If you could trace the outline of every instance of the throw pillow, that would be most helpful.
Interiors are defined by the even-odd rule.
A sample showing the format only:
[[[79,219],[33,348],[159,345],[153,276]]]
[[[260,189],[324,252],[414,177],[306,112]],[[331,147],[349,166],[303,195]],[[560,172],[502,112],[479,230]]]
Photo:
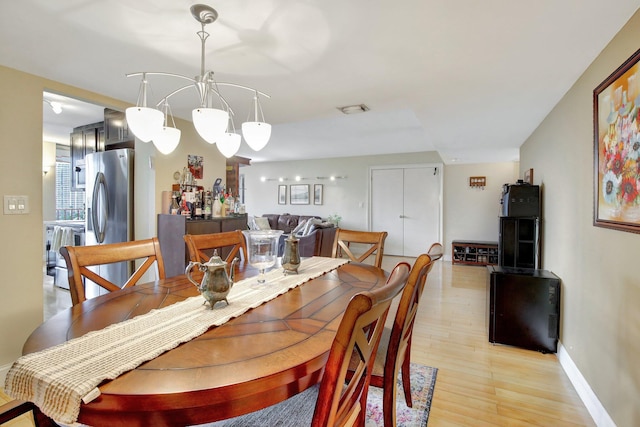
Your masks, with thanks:
[[[271,228],[269,223],[268,218],[262,217],[254,217],[254,222],[257,230],[270,230]]]
[[[304,220],[300,222],[292,231],[293,234],[296,234],[302,231],[304,228],[307,222],[308,221]]]
[[[255,222],[255,217],[253,216],[248,216],[247,221],[247,223],[249,230],[257,230],[257,228]]]
[[[312,218],[307,221],[304,230],[302,234],[303,236],[307,236],[315,230],[316,226],[322,223],[322,219]]]

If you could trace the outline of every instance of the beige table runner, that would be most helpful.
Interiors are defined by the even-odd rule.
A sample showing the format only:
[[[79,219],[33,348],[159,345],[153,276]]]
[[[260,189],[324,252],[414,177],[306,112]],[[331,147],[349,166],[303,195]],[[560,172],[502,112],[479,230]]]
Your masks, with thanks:
[[[82,400],[88,402],[99,396],[98,384],[107,379],[112,379],[167,351],[204,333],[212,326],[221,325],[229,320],[282,294],[347,262],[343,259],[315,257],[302,260],[298,275],[285,276],[280,268],[266,273],[266,285],[256,286],[256,277],[248,278],[234,284],[228,296],[229,305],[210,309],[201,296],[193,297],[172,305],[84,335],[45,350],[23,356],[16,361],[7,374],[5,382],[5,392],[13,398],[32,401],[47,415],[55,420],[68,424],[76,422]]]

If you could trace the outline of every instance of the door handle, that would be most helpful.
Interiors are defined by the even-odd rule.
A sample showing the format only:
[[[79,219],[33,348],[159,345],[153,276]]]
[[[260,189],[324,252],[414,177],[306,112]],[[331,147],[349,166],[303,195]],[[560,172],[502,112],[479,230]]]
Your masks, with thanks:
[[[402,219],[406,218],[406,216],[401,214],[399,217],[401,219]]]
[[[100,171],[96,177],[93,191],[92,210],[91,218],[92,220],[93,229],[97,243],[104,243],[107,224],[106,224],[109,208],[105,175]],[[99,213],[98,207],[99,197],[103,198],[100,205],[102,209]],[[101,218],[98,217],[100,213]]]

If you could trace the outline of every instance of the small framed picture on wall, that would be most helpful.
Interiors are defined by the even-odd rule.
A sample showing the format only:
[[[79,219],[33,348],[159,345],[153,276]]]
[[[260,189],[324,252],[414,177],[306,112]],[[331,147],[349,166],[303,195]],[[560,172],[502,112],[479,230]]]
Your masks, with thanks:
[[[323,203],[323,185],[321,184],[314,184],[314,205],[322,205]]]
[[[287,186],[285,185],[279,185],[278,188],[278,204],[285,205],[287,200]]]
[[[523,181],[525,182],[533,185],[533,181],[534,171],[533,169],[529,169],[524,172]]]

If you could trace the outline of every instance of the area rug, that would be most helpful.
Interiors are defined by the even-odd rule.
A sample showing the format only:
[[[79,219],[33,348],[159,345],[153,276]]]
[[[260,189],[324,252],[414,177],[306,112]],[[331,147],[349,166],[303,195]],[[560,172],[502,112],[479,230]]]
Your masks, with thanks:
[[[268,420],[268,427],[298,427],[308,425],[313,415],[318,389],[317,385],[304,392],[296,395],[276,405],[271,406],[257,412],[230,419],[212,423],[199,425],[199,427],[266,427],[265,420]],[[432,397],[438,369],[411,363],[411,383],[413,408],[408,408],[404,400],[404,393],[400,391],[396,404],[396,427],[425,427],[427,424]],[[382,389],[370,386],[368,395],[366,427],[383,427],[383,416]],[[402,391],[402,382],[399,374],[398,387]]]
[[[397,383],[398,389],[396,407],[396,423],[397,427],[424,427],[427,425],[431,403],[437,375],[437,368],[411,363],[411,388],[413,408],[407,408],[404,396],[401,377],[399,373]],[[381,388],[374,387],[370,387],[368,395],[366,427],[383,427],[383,393]]]

